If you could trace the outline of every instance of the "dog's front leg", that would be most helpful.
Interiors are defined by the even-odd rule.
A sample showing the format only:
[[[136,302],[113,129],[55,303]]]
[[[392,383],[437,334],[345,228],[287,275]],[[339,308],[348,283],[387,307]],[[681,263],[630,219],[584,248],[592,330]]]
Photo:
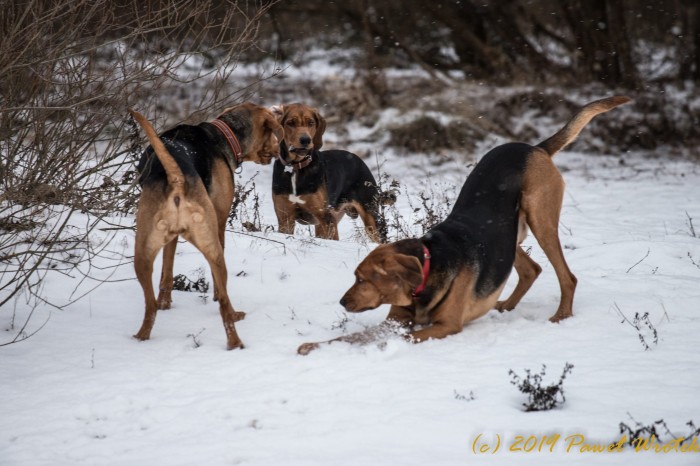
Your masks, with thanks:
[[[392,305],[385,321],[385,322],[397,322],[400,326],[412,329],[415,322],[415,313],[412,309],[402,306]]]
[[[431,339],[441,339],[454,334],[458,333],[462,330],[462,326],[452,323],[436,322],[436,323],[420,330],[410,332],[406,338],[415,343],[419,343]]]
[[[294,235],[295,225],[295,206],[281,195],[275,195],[273,198],[273,204],[278,223],[278,231],[283,234],[290,235]]]
[[[412,320],[412,313],[407,309],[396,306],[392,306],[392,310],[396,307],[397,309],[394,313],[394,318],[391,311],[386,320],[377,326],[363,331],[321,342],[311,342],[300,345],[296,352],[301,355],[306,355],[323,345],[330,344],[334,342],[344,342],[352,344],[359,344],[364,345],[387,337],[387,335],[400,333],[400,329],[397,329],[397,325],[402,328],[409,328],[413,325]],[[398,310],[403,309],[404,311]]]
[[[337,224],[330,214],[324,217],[320,224],[315,225],[315,236],[318,238],[333,240],[339,240]]]
[[[312,351],[319,348],[323,344],[328,344],[335,340],[328,340],[330,341],[318,342],[311,342],[305,343],[301,345],[297,348],[297,353],[300,355],[308,355]]]
[[[358,332],[322,342],[311,342],[300,345],[297,350],[297,353],[301,355],[307,355],[312,351],[319,348],[322,345],[327,345],[335,342],[358,343],[368,343],[368,334],[366,330],[362,332]]]
[[[294,216],[290,215],[286,212],[279,213],[278,211],[277,215],[278,223],[278,231],[283,234],[288,235],[293,235],[295,230],[295,220]]]

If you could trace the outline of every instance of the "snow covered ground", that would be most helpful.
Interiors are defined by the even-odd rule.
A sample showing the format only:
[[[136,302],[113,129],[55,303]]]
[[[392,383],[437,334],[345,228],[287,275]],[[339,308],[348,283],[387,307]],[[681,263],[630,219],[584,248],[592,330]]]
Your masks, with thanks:
[[[379,324],[388,308],[347,316],[337,302],[353,281],[353,269],[373,247],[349,218],[342,222],[339,242],[318,240],[299,225],[294,238],[275,233],[227,233],[228,288],[235,308],[249,313],[236,327],[247,348],[227,353],[217,304],[197,293],[174,292],[172,310],[159,312],[150,342],[132,340],[143,319],[143,297],[132,268],[133,231],[95,232],[93,242],[109,241],[88,275],[110,280],[101,286],[79,274],[48,273],[42,295],[59,306],[87,292],[86,296],[61,310],[23,298],[0,314],[0,328],[9,341],[32,311],[28,333],[45,323],[44,328],[26,341],[0,348],[0,465],[309,465],[616,464],[700,465],[700,453],[636,451],[629,446],[621,452],[582,452],[580,443],[606,446],[621,439],[619,423],[649,425],[662,418],[675,436],[689,434],[688,420],[700,425],[700,377],[697,346],[700,322],[700,166],[686,161],[644,157],[640,154],[603,155],[563,152],[554,158],[567,182],[560,232],[569,266],[579,279],[572,318],[556,325],[547,321],[558,305],[559,290],[554,271],[531,236],[525,243],[544,272],[516,310],[503,314],[493,311],[447,339],[412,345],[397,337],[365,346],[330,344],[305,357],[295,354],[300,343],[324,340]],[[402,182],[397,210],[410,221],[419,190],[454,196],[471,169],[467,161],[481,154],[436,159],[420,154],[398,154],[386,149],[379,156],[383,171]],[[556,382],[566,362],[575,366],[563,384],[567,402],[550,412],[523,412],[526,397],[511,384],[510,369],[522,376],[527,368],[537,373],[546,363],[545,383]],[[272,168],[246,164],[240,183],[254,176],[261,199],[262,224],[276,225],[270,191]],[[203,257],[187,243],[180,243],[174,271],[193,277],[200,268],[211,280]],[[362,142],[361,128],[351,128],[359,142],[348,149],[368,152],[373,146]],[[113,222],[131,226],[134,218],[114,218]],[[635,328],[632,320],[648,313],[648,318]],[[331,128],[325,149],[334,148]],[[673,438],[661,428],[662,442]],[[513,288],[516,276],[512,276],[505,294]]]
[[[31,322],[36,327],[49,318],[45,328],[27,341],[0,348],[0,465],[136,465],[165,464],[325,465],[512,464],[698,464],[699,453],[614,452],[585,454],[569,444],[584,435],[586,443],[608,444],[620,439],[619,422],[649,424],[662,418],[677,437],[689,432],[686,421],[700,422],[697,336],[700,332],[700,240],[690,234],[700,228],[700,168],[690,163],[625,155],[622,166],[618,157],[563,152],[556,159],[568,183],[560,229],[567,259],[578,280],[574,317],[557,325],[547,322],[560,298],[554,272],[535,244],[531,253],[545,270],[517,310],[503,314],[494,311],[449,338],[413,346],[397,338],[363,347],[335,343],[303,357],[294,352],[300,343],[326,339],[381,322],[387,308],[347,317],[336,302],[353,281],[352,270],[374,245],[357,239],[353,222],[343,221],[340,242],[315,240],[300,226],[295,237],[258,233],[259,238],[229,232],[226,253],[234,306],[249,313],[237,326],[247,349],[227,353],[217,304],[194,293],[174,292],[174,308],[159,313],[151,341],[141,343],[131,338],[142,320],[143,299],[129,260],[134,233],[119,233],[113,240],[103,266],[122,260],[123,266],[102,272],[112,280],[61,312],[39,305]],[[510,382],[509,369],[519,374],[547,366],[546,382],[556,382],[566,361],[576,366],[564,383],[566,404],[549,412],[524,412],[520,407],[526,399]],[[56,273],[46,277],[44,294],[59,303],[96,285]],[[419,166],[424,158],[389,159],[385,168],[409,189],[418,189],[422,171],[400,167]],[[275,224],[269,192],[271,168],[245,165],[244,176],[255,175],[263,200],[263,221]],[[185,242],[179,247],[174,272],[190,274],[206,262]],[[455,164],[431,171],[433,181],[459,185],[468,169]],[[620,311],[629,320],[646,312],[659,337],[656,344],[649,326],[638,330],[623,320]],[[509,451],[509,447],[525,447],[559,435],[539,452]],[[19,300],[14,322],[20,322],[32,306]],[[497,453],[481,454],[479,448],[486,441],[494,448],[498,436],[502,443]],[[0,329],[9,329],[11,313],[1,313]],[[640,334],[651,348],[645,351]]]

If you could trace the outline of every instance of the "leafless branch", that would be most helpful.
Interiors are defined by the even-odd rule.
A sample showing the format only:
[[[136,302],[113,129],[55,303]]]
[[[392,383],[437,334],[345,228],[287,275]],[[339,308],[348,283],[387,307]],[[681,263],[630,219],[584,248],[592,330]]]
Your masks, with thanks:
[[[120,254],[105,249],[117,233],[114,221],[104,222],[105,217],[126,215],[134,211],[137,193],[135,163],[140,154],[143,141],[126,114],[126,107],[136,106],[158,122],[159,128],[183,121],[200,121],[247,96],[248,88],[237,84],[234,73],[239,56],[255,44],[261,18],[275,1],[197,0],[78,0],[67,2],[44,0],[8,0],[0,7],[0,101],[0,308],[24,290],[45,303],[50,299],[35,295],[45,273],[51,271],[81,277],[68,300],[78,300],[88,279],[98,284],[112,277],[94,264],[94,259]],[[122,263],[129,259],[122,254]]]

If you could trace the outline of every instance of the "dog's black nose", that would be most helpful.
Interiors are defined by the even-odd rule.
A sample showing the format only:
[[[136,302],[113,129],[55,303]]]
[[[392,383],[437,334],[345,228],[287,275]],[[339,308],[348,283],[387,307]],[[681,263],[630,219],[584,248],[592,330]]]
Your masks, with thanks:
[[[299,141],[302,146],[308,146],[311,142],[311,138],[308,136],[302,136]]]
[[[339,302],[341,306],[345,307],[347,303],[347,301],[345,297],[344,297],[342,298],[341,298],[340,302]]]

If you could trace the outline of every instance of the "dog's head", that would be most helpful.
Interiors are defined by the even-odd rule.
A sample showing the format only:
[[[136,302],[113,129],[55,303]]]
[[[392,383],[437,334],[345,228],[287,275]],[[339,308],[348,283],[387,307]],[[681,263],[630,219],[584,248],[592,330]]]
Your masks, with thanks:
[[[293,103],[280,106],[272,107],[272,109],[284,129],[284,141],[281,154],[289,164],[302,160],[315,149],[320,150],[323,144],[323,137],[326,127],[326,121],[317,110],[304,104],[298,103]]]
[[[379,245],[360,263],[355,272],[356,281],[340,300],[340,304],[349,312],[361,312],[375,308],[383,304],[388,304],[400,306],[409,306],[412,302],[412,292],[419,286],[423,279],[421,262],[416,256],[403,254],[398,252],[395,244]]]
[[[284,131],[277,118],[270,109],[247,102],[226,109],[218,118],[226,123],[232,129],[239,139],[243,153],[243,161],[250,161],[260,164],[266,165],[279,156],[280,148],[280,143],[284,138]]]

